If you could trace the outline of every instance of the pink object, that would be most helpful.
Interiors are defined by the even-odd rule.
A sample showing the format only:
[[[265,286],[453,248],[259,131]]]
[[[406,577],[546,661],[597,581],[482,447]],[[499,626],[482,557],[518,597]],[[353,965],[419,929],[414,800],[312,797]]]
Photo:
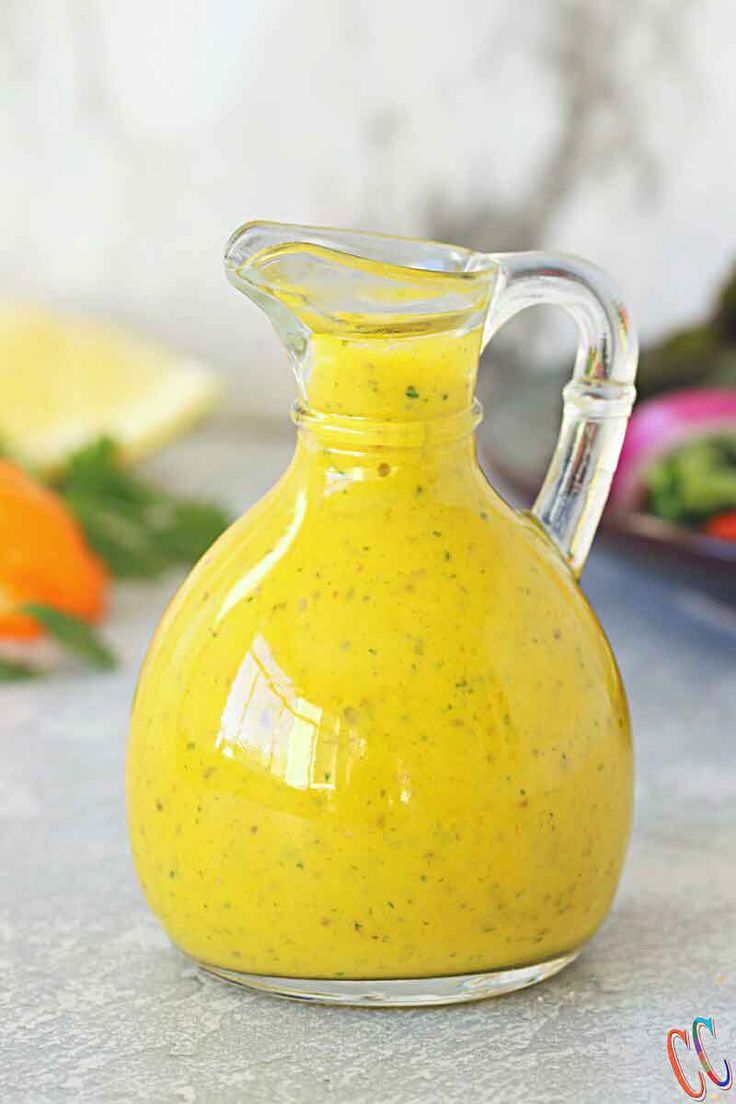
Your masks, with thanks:
[[[659,458],[686,441],[728,430],[736,431],[736,388],[711,388],[682,390],[644,401],[636,407],[631,418],[612,487],[610,503],[614,509],[634,510],[641,505],[644,491],[644,472]]]

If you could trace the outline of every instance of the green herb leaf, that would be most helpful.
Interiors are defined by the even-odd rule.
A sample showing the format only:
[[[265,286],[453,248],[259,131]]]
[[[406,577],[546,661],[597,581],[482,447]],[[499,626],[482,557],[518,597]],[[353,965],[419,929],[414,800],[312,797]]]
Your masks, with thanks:
[[[415,399],[419,398],[419,393],[413,385],[409,385],[406,389],[405,394],[407,398],[411,399]]]
[[[101,438],[72,457],[58,489],[80,522],[91,545],[117,577],[150,578],[159,575],[170,566],[195,562],[229,524],[230,518],[220,507],[173,496],[130,474],[120,466],[117,447],[110,438]]]
[[[32,617],[44,627],[52,638],[63,647],[75,654],[93,667],[104,669],[113,668],[116,664],[115,656],[106,644],[102,641],[89,624],[76,617],[39,603],[27,603],[20,607],[20,611]]]
[[[161,504],[161,519],[163,523],[158,531],[158,535],[160,547],[173,562],[188,563],[198,559],[229,524],[229,518],[220,507],[210,503],[201,503],[194,501],[169,499],[166,504]]]
[[[0,657],[0,683],[4,682],[23,681],[34,678],[42,673],[39,669],[27,664],[14,661]]]
[[[64,493],[63,497],[81,524],[90,545],[104,561],[113,575],[123,578],[150,578],[159,575],[166,566],[166,558],[156,544],[155,534],[145,525],[145,518],[136,510],[126,506],[122,501],[74,490]]]

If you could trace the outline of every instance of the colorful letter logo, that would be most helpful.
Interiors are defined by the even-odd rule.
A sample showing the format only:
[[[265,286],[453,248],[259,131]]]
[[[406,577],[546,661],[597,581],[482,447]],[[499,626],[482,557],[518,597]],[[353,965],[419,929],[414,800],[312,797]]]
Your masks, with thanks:
[[[702,1038],[702,1030],[707,1030],[713,1039],[716,1039],[716,1028],[713,1018],[697,1017],[692,1023],[692,1038],[696,1055],[704,1072],[714,1085],[725,1091],[731,1088],[734,1083],[732,1068],[728,1061],[724,1060],[724,1075],[719,1079],[706,1052]],[[679,1084],[688,1097],[697,1101],[704,1101],[707,1093],[707,1085],[703,1072],[697,1071],[697,1088],[693,1087],[682,1069],[675,1047],[675,1040],[682,1042],[686,1050],[690,1051],[690,1039],[687,1030],[672,1028],[667,1035],[667,1053],[672,1069]]]

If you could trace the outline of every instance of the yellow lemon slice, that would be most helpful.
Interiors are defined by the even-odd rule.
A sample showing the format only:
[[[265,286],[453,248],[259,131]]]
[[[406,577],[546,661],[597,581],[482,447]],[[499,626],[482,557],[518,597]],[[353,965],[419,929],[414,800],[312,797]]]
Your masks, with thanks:
[[[41,309],[26,307],[0,307],[0,447],[46,472],[61,468],[70,454],[104,433],[118,442],[124,459],[135,460],[149,453],[189,427],[213,407],[219,391],[216,378],[206,368],[151,342],[134,338],[114,326],[55,315]]]

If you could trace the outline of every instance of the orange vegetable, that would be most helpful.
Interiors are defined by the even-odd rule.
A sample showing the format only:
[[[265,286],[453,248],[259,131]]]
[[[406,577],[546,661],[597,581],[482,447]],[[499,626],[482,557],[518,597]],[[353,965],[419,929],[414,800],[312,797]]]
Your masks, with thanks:
[[[27,602],[41,603],[90,622],[96,621],[104,611],[107,593],[107,575],[102,563],[86,544],[81,528],[58,496],[35,481],[14,463],[0,459],[0,637],[31,638],[42,634],[43,630],[32,617],[18,611],[18,607]]]
[[[728,511],[711,518],[705,525],[705,531],[710,535],[725,540],[736,541],[736,511]]]

